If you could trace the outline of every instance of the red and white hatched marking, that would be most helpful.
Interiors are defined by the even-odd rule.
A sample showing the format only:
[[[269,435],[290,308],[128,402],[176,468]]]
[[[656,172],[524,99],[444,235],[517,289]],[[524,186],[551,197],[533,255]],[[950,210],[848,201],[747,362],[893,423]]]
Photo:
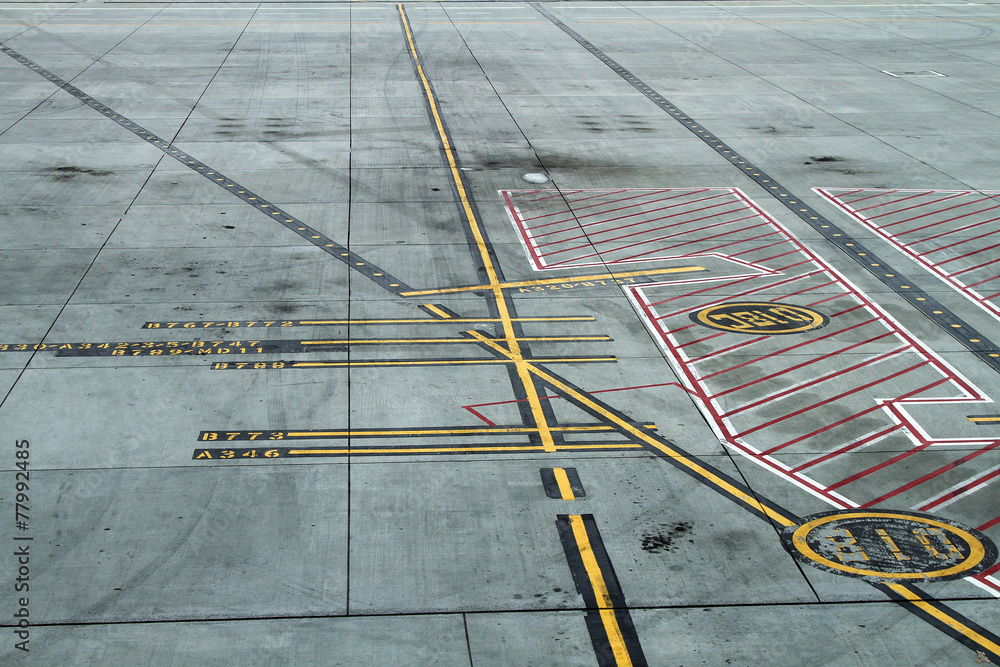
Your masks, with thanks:
[[[1000,192],[985,192],[970,190],[839,189],[834,188],[814,188],[816,192],[830,201],[928,270],[996,317],[1000,317]]]
[[[591,262],[606,264],[694,257],[705,252],[719,253],[763,269],[757,275],[708,278],[695,282],[624,286],[680,379],[722,442],[774,473],[838,508],[867,507],[888,503],[932,509],[947,506],[965,520],[986,530],[1000,521],[990,503],[976,502],[978,494],[999,476],[991,469],[973,470],[982,456],[1000,448],[998,438],[932,438],[908,415],[907,405],[986,402],[990,399],[740,191],[729,187],[630,191],[535,191],[502,193],[535,268],[577,268]],[[712,330],[693,323],[689,315],[714,304],[761,301],[787,303],[817,309],[830,319],[826,327],[795,336],[753,335]],[[980,574],[974,582],[996,594],[1000,581]],[[548,222],[559,231],[544,246],[540,232]],[[669,214],[651,209],[684,203]],[[629,218],[622,207],[633,206],[636,216]]]

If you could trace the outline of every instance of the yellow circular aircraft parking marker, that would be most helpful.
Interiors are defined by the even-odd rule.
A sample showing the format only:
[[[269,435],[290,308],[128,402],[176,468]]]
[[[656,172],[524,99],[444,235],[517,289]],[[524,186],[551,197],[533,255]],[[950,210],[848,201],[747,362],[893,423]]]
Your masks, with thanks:
[[[802,306],[773,302],[729,302],[708,307],[691,314],[690,318],[696,323],[713,329],[730,332],[765,335],[776,335],[800,333],[820,328],[828,324],[829,320],[825,315],[813,309]]]
[[[914,581],[944,581],[974,575],[990,567],[997,560],[997,549],[993,542],[979,531],[950,520],[915,512],[865,509],[826,512],[806,517],[800,525],[787,527],[782,533],[783,544],[797,560],[832,573],[859,578],[875,583],[888,583]]]

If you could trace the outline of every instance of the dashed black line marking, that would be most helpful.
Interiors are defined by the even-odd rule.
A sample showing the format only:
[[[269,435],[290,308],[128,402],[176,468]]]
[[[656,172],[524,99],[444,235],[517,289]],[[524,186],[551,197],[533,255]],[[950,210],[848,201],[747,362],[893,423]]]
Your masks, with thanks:
[[[311,227],[294,216],[185,152],[85,93],[81,90],[5,45],[0,44],[0,51],[32,70],[164,153],[261,212],[307,241],[394,294],[413,290],[408,285]]]

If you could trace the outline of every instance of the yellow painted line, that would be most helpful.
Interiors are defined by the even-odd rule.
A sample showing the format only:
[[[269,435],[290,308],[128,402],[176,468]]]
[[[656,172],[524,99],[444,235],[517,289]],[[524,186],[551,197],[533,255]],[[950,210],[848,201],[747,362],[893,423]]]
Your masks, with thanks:
[[[520,451],[542,451],[542,448],[535,446],[511,446],[507,447],[464,447],[410,448],[357,448],[289,450],[287,455],[318,454],[406,454],[435,453],[495,452]]]
[[[969,421],[976,422],[1000,422],[1000,417],[968,417]]]
[[[617,665],[628,666],[632,664],[621,630],[614,612],[608,590],[588,537],[582,516],[571,514],[568,518],[586,571],[597,600],[600,616],[606,632]]]
[[[659,275],[687,272],[704,271],[709,270],[705,267],[697,266],[686,266],[673,268],[624,272],[559,278],[503,282],[496,285],[484,285],[401,292],[401,296],[418,296],[487,290],[498,286],[503,289],[508,289],[576,282]]]
[[[489,279],[489,288],[493,291],[499,316],[502,322],[506,344],[526,394],[534,421],[539,429],[539,435],[545,451],[555,452],[555,442],[550,432],[539,397],[515,336],[508,304],[478,221],[465,188],[449,136],[445,129],[434,94],[419,58],[410,26],[402,4],[398,4],[397,9],[401,19],[410,52],[428,101],[438,135],[443,147],[461,205],[467,219],[487,275]]]
[[[611,450],[630,449],[641,449],[644,445],[631,443],[620,443],[616,444],[591,444],[565,445],[557,446],[557,451],[571,451],[591,449]]]
[[[318,340],[298,341],[303,345],[334,345],[338,344],[351,345],[376,344],[449,344],[454,343],[479,344],[475,340],[464,338],[449,339],[445,338],[429,338],[427,339],[351,339],[329,340]],[[520,337],[515,340],[519,341],[550,342],[595,341],[610,341],[611,337],[604,335],[595,336],[554,336]]]
[[[423,304],[426,309],[436,314],[443,319],[453,319],[453,317],[433,304]]]
[[[553,474],[563,501],[575,500],[575,495],[572,489],[565,468],[553,468]]]
[[[574,389],[544,370],[531,363],[527,363],[529,371],[555,387],[565,395],[587,406],[606,420],[616,425],[637,439],[665,454],[717,488],[760,512],[783,526],[797,525],[797,522],[762,504],[755,498],[739,489],[704,467],[699,462],[680,452],[663,444],[642,430],[605,409],[588,396]],[[472,330],[469,334],[479,339],[504,356],[509,356],[509,352],[492,340]],[[544,363],[536,360],[531,362]]]
[[[527,25],[542,24],[545,22],[539,21],[464,21],[456,19],[454,22],[440,22],[426,21],[421,24],[424,25],[450,25],[454,24],[459,25]]]
[[[950,616],[930,603],[924,600],[911,590],[902,584],[886,584],[886,586],[923,611],[979,645],[995,654],[1000,654],[1000,645],[985,637],[971,628]]]
[[[387,430],[362,430],[286,432],[284,437],[289,438],[357,437],[384,436],[460,435],[477,435],[536,433],[539,429],[532,427],[497,427],[493,428],[439,428]],[[586,425],[584,426],[551,426],[550,430],[564,432],[598,432],[615,430],[611,425]]]
[[[287,368],[320,367],[376,366],[416,366],[439,365],[487,365],[517,363],[513,360],[497,359],[456,359],[454,360],[415,360],[411,361],[389,360],[385,361],[301,362],[295,362],[287,366]],[[616,361],[616,357],[611,356],[586,358],[584,357],[571,359],[563,358],[532,359],[532,361],[540,363],[585,362],[603,362]]]
[[[326,325],[407,324],[437,324],[460,323],[492,323],[501,322],[500,318],[453,318],[449,320],[418,318],[410,319],[381,319],[359,320],[300,320],[297,326]],[[596,321],[594,316],[555,316],[553,317],[525,317],[511,318],[511,322],[567,322]]]

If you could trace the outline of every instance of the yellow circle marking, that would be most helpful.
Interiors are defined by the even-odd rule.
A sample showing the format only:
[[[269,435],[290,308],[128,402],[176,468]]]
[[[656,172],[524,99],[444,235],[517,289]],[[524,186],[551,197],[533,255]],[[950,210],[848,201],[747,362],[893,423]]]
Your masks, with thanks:
[[[833,569],[858,575],[892,579],[920,579],[950,576],[973,568],[981,562],[986,554],[983,544],[973,535],[950,524],[923,517],[890,513],[866,513],[858,512],[833,515],[819,518],[804,524],[794,531],[792,541],[797,551],[811,560]],[[852,567],[826,559],[814,551],[807,543],[807,536],[816,528],[836,520],[856,518],[868,518],[873,517],[888,518],[905,520],[932,526],[948,531],[962,538],[970,548],[970,554],[960,563],[943,570],[927,572],[890,573]]]
[[[706,308],[696,313],[695,317],[698,322],[713,329],[741,333],[775,333],[780,334],[804,332],[823,326],[828,322],[822,314],[805,307],[779,303],[759,302],[729,302]],[[745,309],[757,308],[766,309],[769,316],[779,318],[788,316],[782,315],[780,311],[791,311],[798,315],[808,317],[808,322],[789,328],[775,326],[771,331],[761,326],[752,327],[748,326],[741,327],[734,325],[727,325],[711,319],[712,315],[722,309],[739,307]]]

